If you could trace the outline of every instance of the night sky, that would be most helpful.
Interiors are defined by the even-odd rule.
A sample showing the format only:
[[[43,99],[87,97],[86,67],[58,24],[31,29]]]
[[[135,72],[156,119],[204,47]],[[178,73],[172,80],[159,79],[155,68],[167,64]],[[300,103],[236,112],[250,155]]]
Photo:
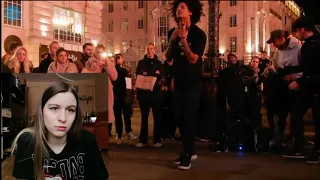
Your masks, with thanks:
[[[317,24],[320,24],[320,0],[293,0],[301,7],[302,7],[307,17],[308,16],[309,16],[313,18]]]

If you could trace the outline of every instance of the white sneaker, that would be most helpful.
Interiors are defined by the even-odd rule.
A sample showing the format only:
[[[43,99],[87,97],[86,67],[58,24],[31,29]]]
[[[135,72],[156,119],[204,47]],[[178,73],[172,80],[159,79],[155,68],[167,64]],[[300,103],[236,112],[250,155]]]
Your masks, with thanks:
[[[135,140],[139,137],[136,136],[131,132],[130,131],[127,135],[128,139],[133,140]]]
[[[197,154],[195,154],[191,156],[191,160],[193,160],[197,159]]]
[[[162,144],[161,143],[157,143],[153,145],[154,147],[158,148],[162,147]]]
[[[118,138],[118,135],[115,140],[116,140],[116,144],[118,145],[122,144],[123,136],[122,138]]]
[[[148,146],[147,145],[142,143],[137,143],[135,146],[139,148],[144,147]]]

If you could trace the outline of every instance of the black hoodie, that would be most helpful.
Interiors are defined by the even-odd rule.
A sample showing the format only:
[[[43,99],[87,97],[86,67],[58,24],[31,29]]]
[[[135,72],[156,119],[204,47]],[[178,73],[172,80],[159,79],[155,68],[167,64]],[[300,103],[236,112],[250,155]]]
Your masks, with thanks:
[[[163,98],[162,92],[161,89],[161,80],[163,76],[163,66],[161,61],[159,61],[157,56],[155,54],[153,59],[151,59],[145,55],[143,59],[138,62],[137,70],[136,71],[138,75],[143,75],[143,72],[147,72],[147,75],[145,76],[153,76],[157,77],[157,80],[155,84],[154,88],[152,92],[151,91],[137,90],[137,98],[140,100],[149,100],[147,99],[154,100],[162,100]],[[159,71],[159,73],[156,73],[156,71]]]
[[[301,58],[300,67],[303,74],[302,78],[297,79],[298,84],[303,87],[306,87],[309,91],[310,93],[315,94],[320,94],[320,41],[320,36],[318,35],[314,35],[306,39],[302,46],[301,51]]]

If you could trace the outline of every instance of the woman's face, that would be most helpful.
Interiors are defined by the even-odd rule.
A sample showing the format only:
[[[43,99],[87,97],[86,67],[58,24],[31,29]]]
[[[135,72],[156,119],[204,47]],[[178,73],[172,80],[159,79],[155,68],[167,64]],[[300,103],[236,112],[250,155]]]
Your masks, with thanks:
[[[104,51],[103,50],[102,48],[97,48],[99,49],[96,49],[95,53],[95,57],[98,59],[104,59],[103,56]]]
[[[17,58],[20,62],[24,62],[26,58],[26,54],[25,50],[21,49],[19,50],[18,50],[17,54]]]
[[[43,111],[44,124],[47,130],[48,130],[48,134],[52,136],[50,137],[61,138],[66,137],[66,136],[68,132],[71,128],[74,121],[76,117],[77,101],[74,95],[70,92],[66,92],[62,93],[59,93],[54,96],[48,100],[44,106]]]
[[[59,63],[62,63],[63,64],[67,62],[68,60],[67,52],[63,51],[61,51],[58,55],[57,59]]]
[[[251,61],[251,66],[255,68],[258,68],[259,64],[259,62],[260,62],[258,58],[253,58]]]

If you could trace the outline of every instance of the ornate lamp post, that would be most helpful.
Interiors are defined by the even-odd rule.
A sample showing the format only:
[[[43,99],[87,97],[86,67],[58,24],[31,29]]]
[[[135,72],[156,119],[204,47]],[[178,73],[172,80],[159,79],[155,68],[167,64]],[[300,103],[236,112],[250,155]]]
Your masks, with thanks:
[[[215,64],[215,63],[219,57],[219,19],[221,15],[219,11],[219,4],[220,0],[208,0],[208,7],[209,11],[208,16],[208,50],[207,55],[210,66],[210,74],[214,75],[215,73],[216,75]]]

